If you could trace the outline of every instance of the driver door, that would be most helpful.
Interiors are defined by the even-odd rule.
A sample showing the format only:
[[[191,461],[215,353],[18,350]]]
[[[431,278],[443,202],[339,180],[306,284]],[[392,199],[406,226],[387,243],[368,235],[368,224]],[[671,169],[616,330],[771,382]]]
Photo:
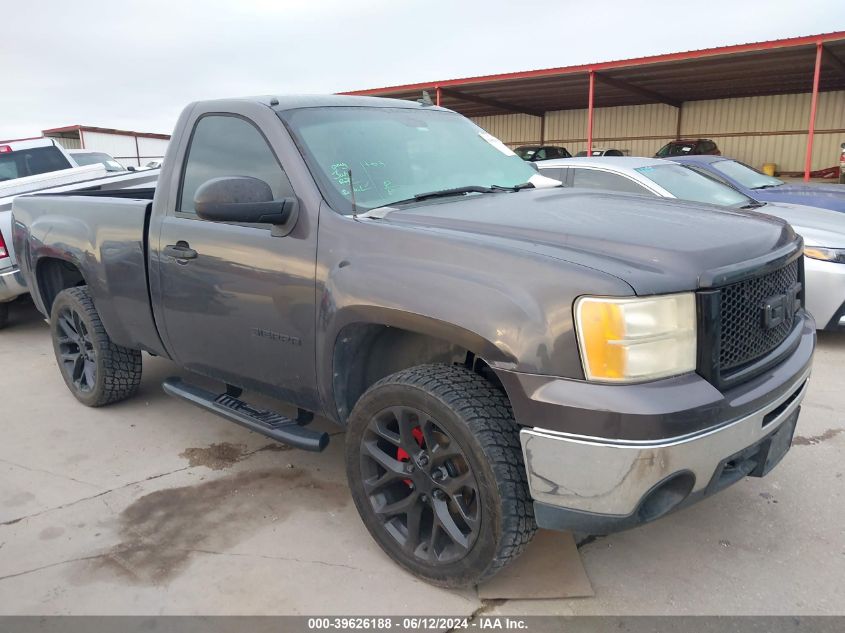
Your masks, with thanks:
[[[280,161],[258,126],[245,116],[207,112],[194,122],[177,193],[161,222],[158,243],[159,306],[166,343],[175,360],[188,369],[242,387],[255,389],[304,407],[315,406],[314,340],[316,235],[307,222],[299,221],[291,234],[283,237],[273,236],[270,225],[203,221],[196,214],[193,201],[196,188],[211,178],[230,176],[251,176],[269,183],[275,199],[296,196]]]

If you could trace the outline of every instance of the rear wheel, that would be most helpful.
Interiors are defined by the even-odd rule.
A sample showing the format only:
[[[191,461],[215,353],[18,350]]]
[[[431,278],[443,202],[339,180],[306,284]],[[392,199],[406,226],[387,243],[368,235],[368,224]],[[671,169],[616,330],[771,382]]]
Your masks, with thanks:
[[[51,330],[55,355],[63,377],[69,389],[78,400],[87,406],[98,407],[125,399],[134,394],[140,382],[141,374],[141,352],[114,344],[106,333],[87,288],[83,286],[63,290],[56,298],[51,309]]]
[[[350,416],[346,444],[347,473],[353,497],[363,521],[378,544],[400,565],[431,583],[449,587],[470,586],[487,579],[521,553],[536,531],[516,425],[506,396],[480,376],[461,367],[426,365],[401,371],[376,383],[361,397]]]

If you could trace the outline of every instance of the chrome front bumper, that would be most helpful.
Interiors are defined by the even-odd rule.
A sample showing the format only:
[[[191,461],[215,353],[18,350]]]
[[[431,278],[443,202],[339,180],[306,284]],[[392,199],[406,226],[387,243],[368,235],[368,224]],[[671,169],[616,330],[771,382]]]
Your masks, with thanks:
[[[9,269],[5,269],[0,272],[0,303],[7,302],[12,300],[19,296],[27,293],[27,288],[19,268],[15,266]]]
[[[718,470],[728,458],[772,435],[796,412],[806,392],[810,369],[806,368],[777,399],[749,415],[704,432],[654,441],[613,440],[576,435],[536,428],[524,428],[520,433],[530,492],[536,503],[582,514],[621,517],[628,517],[636,513],[650,493],[675,477],[683,478],[689,487],[671,491],[676,496],[681,495],[676,505],[681,504],[686,497],[696,498],[704,495]]]

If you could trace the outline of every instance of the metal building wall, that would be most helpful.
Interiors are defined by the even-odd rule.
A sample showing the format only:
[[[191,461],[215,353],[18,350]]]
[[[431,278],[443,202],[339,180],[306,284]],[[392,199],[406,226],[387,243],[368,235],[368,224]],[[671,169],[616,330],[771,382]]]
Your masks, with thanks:
[[[595,110],[593,131],[594,139],[593,147],[612,147],[627,151],[633,156],[645,155],[650,156],[663,144],[675,137],[677,122],[677,109],[664,104],[649,104],[644,105],[603,108]],[[546,142],[563,145],[573,154],[586,148],[587,110],[571,110],[546,113]]]
[[[159,160],[163,158],[166,152],[169,140],[160,139],[145,137],[138,137],[138,147],[140,155],[140,161],[142,166],[155,159]]]
[[[55,140],[59,144],[66,149],[81,149],[81,141],[77,138],[53,137],[48,137]]]
[[[805,153],[811,94],[799,94],[688,102],[683,104],[680,129],[681,137],[694,138],[713,138],[725,155],[734,157],[759,168],[766,162],[775,162],[781,171],[802,171]],[[664,144],[676,137],[678,110],[662,103],[608,108],[596,108],[594,116],[594,146],[629,150],[632,155],[651,156]],[[812,170],[829,167],[837,164],[839,144],[845,140],[845,91],[820,93],[814,145]],[[572,154],[586,148],[587,110],[546,112],[545,142],[566,146]],[[479,125],[511,146],[540,142],[540,119],[529,115],[511,114],[475,118]]]
[[[512,146],[539,142],[541,127],[539,117],[523,114],[501,115],[476,117],[472,118],[478,125],[507,144]]]
[[[106,152],[113,156],[116,160],[125,166],[141,166],[154,159],[159,159],[164,156],[168,141],[161,139],[153,139],[146,137],[112,133],[87,131],[83,130],[85,149],[97,150]]]
[[[802,171],[804,162],[811,100],[811,95],[807,93],[693,102],[684,103],[681,124],[682,137],[712,137],[724,155],[731,156],[757,167],[767,162],[775,162],[781,171]],[[845,140],[845,91],[820,93],[813,151],[812,170],[820,169],[838,164],[838,145]]]

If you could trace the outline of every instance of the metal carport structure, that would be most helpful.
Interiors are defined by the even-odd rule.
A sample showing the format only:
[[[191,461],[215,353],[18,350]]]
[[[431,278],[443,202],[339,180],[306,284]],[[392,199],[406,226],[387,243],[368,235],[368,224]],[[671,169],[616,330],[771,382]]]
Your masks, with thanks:
[[[544,141],[546,112],[587,108],[586,142],[588,150],[592,149],[594,109],[598,107],[626,106],[661,103],[674,107],[677,112],[676,138],[680,137],[682,104],[686,102],[741,97],[749,97],[811,92],[812,96],[808,123],[804,178],[809,180],[819,92],[845,90],[845,31],[581,65],[419,83],[352,91],[344,93],[417,100],[422,90],[431,91],[437,103],[471,117],[518,113],[540,119],[540,140]]]

